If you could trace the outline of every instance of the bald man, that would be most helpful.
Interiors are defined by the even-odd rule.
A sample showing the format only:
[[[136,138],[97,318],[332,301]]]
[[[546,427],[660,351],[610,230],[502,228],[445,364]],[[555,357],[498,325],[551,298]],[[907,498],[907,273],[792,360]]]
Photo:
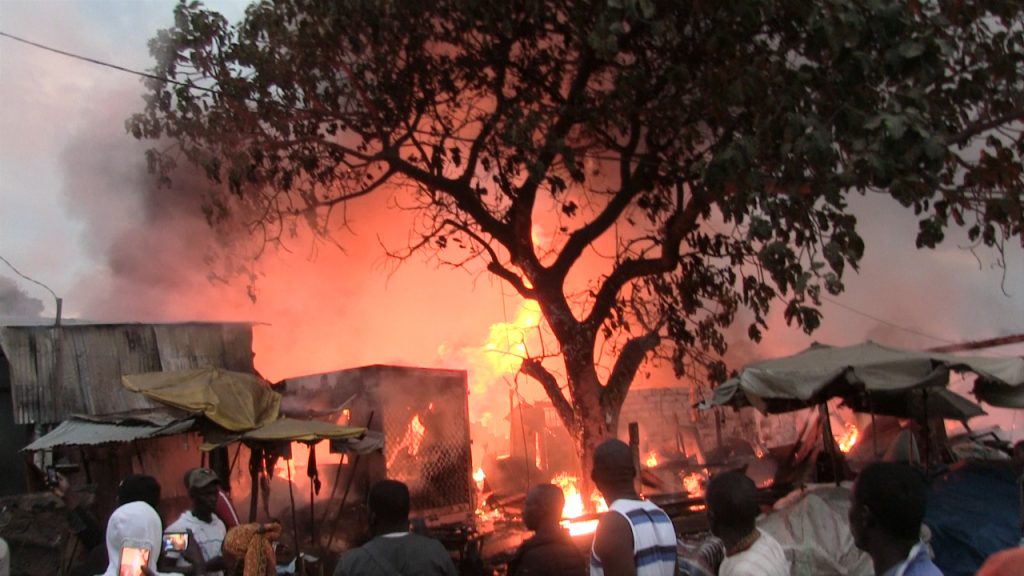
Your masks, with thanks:
[[[523,518],[527,528],[535,532],[534,536],[524,541],[509,565],[508,576],[585,576],[587,569],[586,559],[566,531],[561,528],[560,521],[564,504],[564,497],[561,489],[551,484],[539,484],[529,491],[524,505]]]
[[[591,576],[674,576],[676,569],[676,537],[671,520],[666,513],[653,503],[641,499],[634,489],[635,469],[631,450],[628,445],[613,438],[604,442],[595,449],[592,479],[610,507],[600,520],[592,548],[590,571]]]

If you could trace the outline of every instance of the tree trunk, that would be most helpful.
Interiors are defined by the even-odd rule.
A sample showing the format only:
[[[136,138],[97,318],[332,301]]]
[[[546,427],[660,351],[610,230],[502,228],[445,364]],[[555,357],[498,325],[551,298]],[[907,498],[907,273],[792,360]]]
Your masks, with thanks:
[[[565,423],[573,438],[581,469],[580,491],[583,496],[585,506],[592,511],[593,506],[591,496],[595,488],[591,479],[591,473],[593,466],[593,453],[597,446],[607,439],[617,437],[617,429],[622,400],[618,399],[609,403],[602,401],[602,388],[594,366],[581,367],[575,372],[569,372],[568,377],[570,388],[573,392],[572,402],[573,408],[573,423]]]

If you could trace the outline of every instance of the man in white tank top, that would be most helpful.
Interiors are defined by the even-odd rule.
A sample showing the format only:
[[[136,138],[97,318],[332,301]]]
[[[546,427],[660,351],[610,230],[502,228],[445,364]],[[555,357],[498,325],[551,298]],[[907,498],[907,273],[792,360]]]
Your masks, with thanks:
[[[643,500],[637,495],[634,486],[635,470],[631,451],[628,445],[612,438],[599,445],[595,451],[592,479],[609,505],[609,511],[602,516],[596,532],[591,555],[590,576],[674,576],[676,569],[676,537],[671,520],[665,512],[651,502]]]

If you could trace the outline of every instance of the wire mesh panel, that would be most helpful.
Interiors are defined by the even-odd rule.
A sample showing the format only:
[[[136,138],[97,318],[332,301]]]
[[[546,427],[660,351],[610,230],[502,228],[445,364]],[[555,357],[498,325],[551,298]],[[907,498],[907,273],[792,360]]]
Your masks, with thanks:
[[[473,511],[475,492],[471,478],[472,468],[464,373],[447,371],[419,371],[415,374],[390,374],[381,379],[380,400],[383,410],[383,425],[386,441],[385,454],[388,477],[406,482],[410,489],[412,509],[420,514],[442,514],[459,510]]]

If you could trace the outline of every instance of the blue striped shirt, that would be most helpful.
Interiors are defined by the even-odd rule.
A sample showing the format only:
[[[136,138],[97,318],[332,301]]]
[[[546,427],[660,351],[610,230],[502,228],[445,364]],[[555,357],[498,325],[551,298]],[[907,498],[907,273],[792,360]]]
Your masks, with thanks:
[[[633,535],[634,560],[637,570],[637,576],[674,576],[676,565],[676,537],[671,520],[665,512],[651,502],[640,500],[619,499],[612,503],[608,513],[617,513],[626,518],[630,525]],[[590,572],[591,576],[604,576],[602,561],[592,547],[591,555]]]

